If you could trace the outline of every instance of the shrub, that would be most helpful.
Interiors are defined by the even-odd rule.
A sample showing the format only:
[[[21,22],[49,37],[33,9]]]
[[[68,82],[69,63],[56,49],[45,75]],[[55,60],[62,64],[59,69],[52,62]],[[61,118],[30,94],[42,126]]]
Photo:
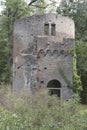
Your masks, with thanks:
[[[36,91],[35,95],[29,95],[28,90],[24,90],[18,94],[17,93],[13,95],[9,94],[9,101],[11,95],[11,103],[13,103],[9,105],[13,106],[13,109],[5,109],[7,108],[2,106],[0,109],[0,130],[86,130],[87,128],[87,111],[83,111],[78,101],[78,100],[77,96],[74,96],[74,98],[68,101],[60,101],[57,96],[49,96],[47,91],[43,89]]]

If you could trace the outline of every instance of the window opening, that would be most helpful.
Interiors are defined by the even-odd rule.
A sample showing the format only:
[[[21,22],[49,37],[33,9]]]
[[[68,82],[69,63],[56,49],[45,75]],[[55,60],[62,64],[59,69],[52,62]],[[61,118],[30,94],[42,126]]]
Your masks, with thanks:
[[[47,87],[49,90],[49,94],[52,95],[57,95],[60,99],[61,95],[61,85],[59,81],[55,79],[50,81],[49,81],[47,85]]]
[[[51,24],[51,35],[54,36],[56,35],[56,25],[55,24]]]
[[[44,25],[44,33],[45,35],[49,35],[49,25],[50,24],[46,23]]]

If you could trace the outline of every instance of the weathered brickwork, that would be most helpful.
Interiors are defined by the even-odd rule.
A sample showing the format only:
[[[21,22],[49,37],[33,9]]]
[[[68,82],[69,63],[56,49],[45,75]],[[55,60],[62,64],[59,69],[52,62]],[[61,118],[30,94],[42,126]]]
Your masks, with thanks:
[[[73,57],[70,53],[74,45],[75,31],[74,24],[73,20],[67,17],[59,16],[61,15],[57,16],[56,14],[45,14],[43,15],[37,15],[21,19],[15,22],[14,27],[14,39],[13,60],[13,90],[17,90],[17,91],[24,87],[28,87],[31,92],[33,92],[33,87],[40,88],[51,88],[50,90],[51,94],[56,94],[60,97],[66,99],[67,99],[71,98],[72,92],[73,91],[69,89],[68,84],[64,78],[64,76],[66,76],[68,81],[72,84],[73,76]],[[63,74],[62,74],[60,70],[62,70]],[[52,89],[55,88],[54,90]]]

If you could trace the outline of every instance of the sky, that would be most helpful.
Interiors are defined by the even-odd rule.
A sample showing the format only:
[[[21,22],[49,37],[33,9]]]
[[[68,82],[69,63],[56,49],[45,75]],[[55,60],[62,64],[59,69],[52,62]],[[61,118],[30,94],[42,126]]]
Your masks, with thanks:
[[[0,0],[0,15],[2,10],[3,10],[4,6],[2,5],[5,0]]]
[[[0,13],[2,9],[1,6],[1,0],[0,1]]]

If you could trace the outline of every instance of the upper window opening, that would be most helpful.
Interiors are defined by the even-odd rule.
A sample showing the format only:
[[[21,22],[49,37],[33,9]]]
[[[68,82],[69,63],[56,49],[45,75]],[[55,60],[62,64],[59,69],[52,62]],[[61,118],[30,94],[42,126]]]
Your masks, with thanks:
[[[46,23],[44,25],[44,33],[45,35],[49,35],[49,25],[50,24]]]
[[[51,35],[54,36],[56,35],[56,25],[55,24],[51,24]]]

